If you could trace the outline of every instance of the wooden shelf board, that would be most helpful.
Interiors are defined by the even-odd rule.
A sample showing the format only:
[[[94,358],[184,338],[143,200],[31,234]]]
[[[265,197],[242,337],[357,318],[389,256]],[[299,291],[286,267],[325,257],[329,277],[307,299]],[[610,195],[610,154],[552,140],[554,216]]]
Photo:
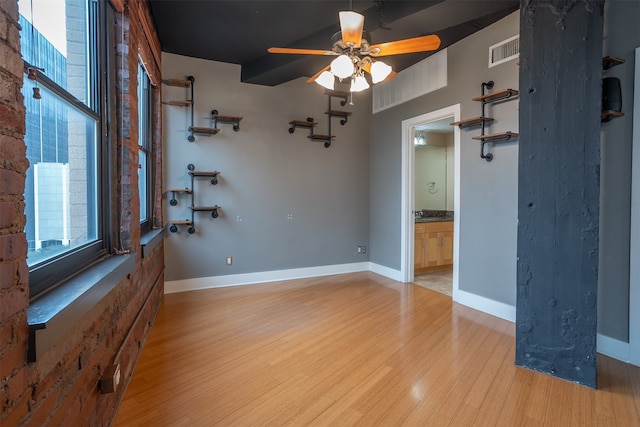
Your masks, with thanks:
[[[298,120],[293,120],[288,123],[297,127],[306,127],[308,128],[316,126],[318,124],[317,122],[313,122]]]
[[[190,86],[192,82],[190,80],[176,79],[163,79],[162,82],[167,85],[169,86],[180,87],[190,87]]]
[[[502,100],[507,100],[505,99],[513,98],[519,94],[518,90],[512,89],[506,89],[498,91],[492,93],[483,95],[483,96],[472,98],[473,101],[483,101],[487,103],[496,102]]]
[[[195,127],[189,127],[189,131],[190,131],[197,134],[207,134],[214,135],[218,133],[219,133],[220,129],[216,128]]]
[[[472,139],[481,141],[492,142],[503,142],[512,141],[518,138],[518,133],[507,131],[507,132],[492,134],[481,136],[472,137]]]
[[[212,211],[220,209],[220,207],[216,205],[217,206],[190,206],[189,209],[191,209],[193,211]]]
[[[492,118],[488,117],[484,117],[478,116],[480,117],[475,117],[467,119],[462,120],[457,122],[450,123],[451,126],[468,127],[470,126],[482,124],[484,122],[489,122],[495,120]]]
[[[309,135],[307,138],[314,140],[325,140],[325,141],[334,139],[335,137],[335,136],[319,134],[312,134],[314,135]]]
[[[603,70],[606,70],[618,65],[620,65],[626,62],[624,59],[613,56],[607,56],[602,59],[602,64]]]
[[[196,176],[216,176],[220,174],[220,172],[216,171],[189,171],[189,175]]]
[[[243,117],[236,116],[218,115],[212,115],[212,119],[214,119],[220,122],[237,122],[242,121]]]
[[[163,104],[168,105],[184,107],[190,106],[193,103],[189,100],[183,100],[185,101],[179,100],[172,100],[168,101],[164,101],[162,102]]]
[[[323,113],[332,116],[347,117],[352,115],[352,112],[336,110],[330,110]]]
[[[606,120],[611,118],[615,118],[624,116],[624,114],[625,113],[616,111],[610,110],[606,110],[608,111],[602,111],[601,114],[601,120]]]
[[[175,221],[170,221],[170,224],[181,225],[191,225],[194,223],[190,220],[173,220]]]
[[[340,91],[325,89],[324,94],[330,96],[338,97],[346,99],[348,98],[350,94],[348,92]]]

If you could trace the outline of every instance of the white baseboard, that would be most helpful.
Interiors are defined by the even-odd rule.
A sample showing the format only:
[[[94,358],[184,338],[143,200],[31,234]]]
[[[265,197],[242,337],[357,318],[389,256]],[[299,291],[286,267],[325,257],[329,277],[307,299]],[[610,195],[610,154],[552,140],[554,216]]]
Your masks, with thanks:
[[[165,294],[222,287],[237,286],[270,282],[306,278],[366,271],[370,270],[368,261],[360,263],[355,263],[313,267],[261,272],[230,275],[206,277],[171,281],[165,282]]]
[[[402,282],[402,274],[400,270],[396,270],[385,266],[380,265],[375,263],[369,262],[369,271],[397,281]]]
[[[454,291],[453,298],[454,302],[464,305],[483,312],[511,322],[515,322],[516,316],[516,310],[514,306],[497,301],[474,294],[460,290]]]
[[[608,356],[626,363],[630,363],[630,347],[628,342],[625,342],[599,334],[597,336],[597,352],[604,355]]]

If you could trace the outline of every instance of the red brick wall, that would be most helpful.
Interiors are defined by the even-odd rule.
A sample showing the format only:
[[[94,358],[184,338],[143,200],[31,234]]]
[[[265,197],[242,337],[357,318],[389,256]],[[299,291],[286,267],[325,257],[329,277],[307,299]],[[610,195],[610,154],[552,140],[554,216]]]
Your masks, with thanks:
[[[136,252],[136,269],[83,318],[61,343],[33,363],[26,362],[28,334],[26,309],[29,302],[26,236],[23,231],[25,223],[23,193],[28,165],[24,141],[25,123],[23,100],[21,94],[23,66],[20,54],[17,0],[0,0],[0,426],[34,425],[78,425],[108,425],[114,416],[161,301],[164,287],[164,249],[162,243],[143,259],[140,255],[139,228],[133,218],[138,218],[139,206],[137,180],[137,121],[136,76],[137,54],[140,43],[147,43],[159,59],[157,36],[141,29],[139,13],[148,14],[144,0],[130,0],[118,21],[126,31],[122,35],[128,49],[122,50],[128,81],[119,83],[118,110],[120,122],[126,124],[110,144],[126,155],[126,163],[119,166],[118,178],[122,186],[115,186],[122,211],[117,212],[121,227],[126,231],[118,245]],[[123,377],[121,386],[114,394],[100,394],[99,381],[104,370],[113,363],[117,355]],[[154,146],[160,147],[160,115],[156,114]],[[161,209],[154,209],[153,224],[162,224]],[[158,186],[155,198],[158,205],[162,191]]]

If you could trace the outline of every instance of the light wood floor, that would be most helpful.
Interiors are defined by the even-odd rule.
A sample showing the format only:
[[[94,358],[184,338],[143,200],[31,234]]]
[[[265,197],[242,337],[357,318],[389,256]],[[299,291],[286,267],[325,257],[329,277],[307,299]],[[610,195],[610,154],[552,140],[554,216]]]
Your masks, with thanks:
[[[400,284],[369,272],[336,276],[166,295],[115,421],[114,426],[275,426],[298,425],[333,426],[396,426],[640,426],[640,369],[598,355],[599,387],[597,391],[514,366],[514,324],[456,304],[449,297],[412,284]]]

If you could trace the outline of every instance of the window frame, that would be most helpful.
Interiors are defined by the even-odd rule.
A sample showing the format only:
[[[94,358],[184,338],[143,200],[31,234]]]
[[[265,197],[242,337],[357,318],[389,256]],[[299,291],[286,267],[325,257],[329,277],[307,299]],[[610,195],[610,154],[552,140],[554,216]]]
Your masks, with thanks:
[[[138,84],[140,84],[140,73],[142,73],[146,84],[145,104],[139,95],[138,98],[138,128],[139,132],[138,137],[138,152],[140,157],[144,153],[146,160],[146,168],[144,180],[146,187],[146,200],[139,199],[140,210],[144,204],[146,208],[146,219],[140,221],[141,235],[152,229],[153,207],[153,187],[152,183],[153,171],[153,119],[154,121],[153,85],[148,72],[144,66],[142,58],[138,58]],[[142,106],[146,106],[146,119],[144,124],[146,125],[145,135],[140,135],[141,124],[142,120]],[[140,87],[137,94],[141,93]],[[138,193],[140,196],[140,188]]]
[[[29,267],[30,277],[29,281],[30,297],[32,301],[105,257],[109,254],[110,229],[109,198],[109,180],[110,170],[108,144],[108,118],[109,108],[107,92],[109,85],[107,69],[108,62],[107,57],[110,28],[107,24],[107,7],[104,2],[86,0],[87,8],[88,49],[87,60],[89,78],[87,94],[89,98],[87,103],[82,102],[39,70],[36,71],[38,85],[45,88],[62,101],[68,104],[82,114],[96,122],[95,138],[96,171],[87,170],[87,175],[94,172],[96,179],[96,212],[92,212],[93,207],[88,205],[88,214],[97,217],[96,239]],[[25,76],[31,64],[24,62]]]

